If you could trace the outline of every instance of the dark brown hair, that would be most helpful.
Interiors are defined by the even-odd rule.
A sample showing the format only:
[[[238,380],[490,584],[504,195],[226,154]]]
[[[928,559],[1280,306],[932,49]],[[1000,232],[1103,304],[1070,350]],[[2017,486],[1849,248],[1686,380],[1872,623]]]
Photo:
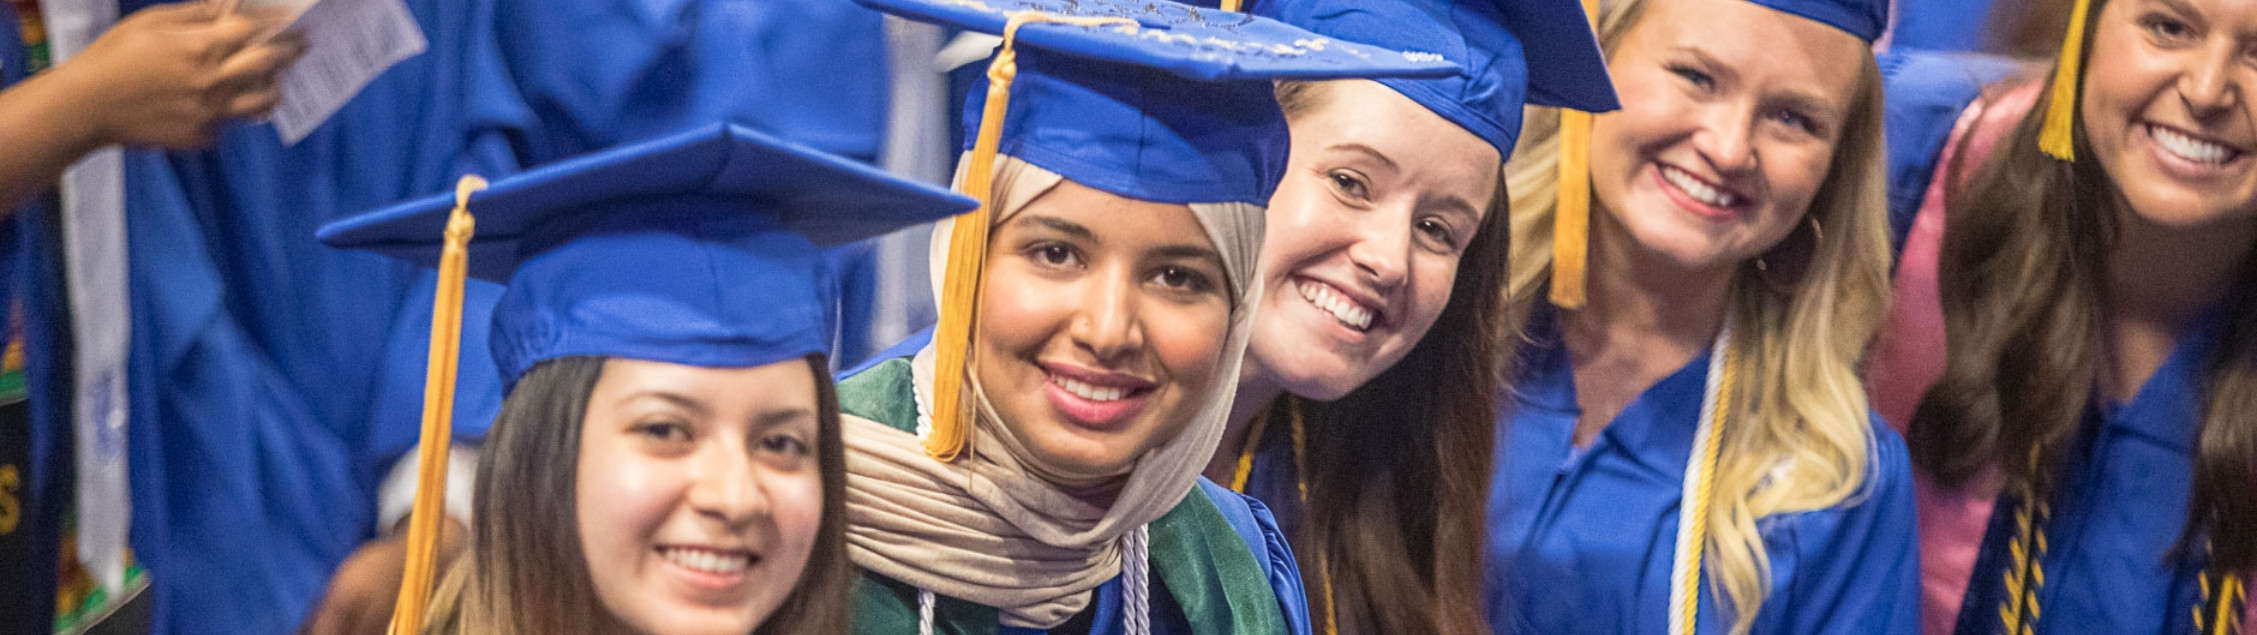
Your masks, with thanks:
[[[532,634],[617,631],[617,621],[601,609],[581,547],[575,504],[582,421],[605,358],[582,356],[548,360],[535,365],[513,386],[489,432],[478,467],[469,548],[441,585],[426,632]],[[819,408],[818,459],[824,497],[820,533],[794,590],[756,632],[762,634],[830,633],[846,631],[850,578],[845,551],[845,466],[835,389],[822,354],[805,358],[815,378]]]
[[[1915,465],[1947,485],[1960,485],[1994,464],[2004,473],[2008,490],[2051,496],[2075,449],[2090,434],[2084,422],[2094,403],[2109,307],[2109,257],[2117,239],[2116,214],[2124,202],[2114,182],[2094,159],[2080,120],[2073,135],[2078,162],[2055,161],[2039,151],[2037,141],[2047,103],[2042,98],[1970,176],[1964,166],[1950,165],[1947,223],[1937,273],[1949,352],[1943,376],[1927,391],[1909,422],[1907,438]],[[2247,265],[2231,291],[2227,332],[2208,356],[2202,381],[2202,427],[2196,451],[2191,508],[2181,546],[2207,535],[2222,571],[2257,568],[2257,503],[2245,489],[2257,479],[2257,301],[2256,272]],[[2099,16],[2107,0],[2094,0],[2089,15]],[[2093,19],[2085,35],[2088,51],[2098,19]]]
[[[1322,623],[1327,573],[1341,633],[1486,633],[1483,573],[1487,503],[1499,393],[1507,355],[1501,322],[1510,228],[1509,202],[1500,168],[1496,193],[1459,263],[1450,300],[1432,327],[1402,360],[1339,400],[1324,404],[1288,395],[1306,415],[1307,506],[1292,539],[1316,618]],[[1290,82],[1278,86],[1278,99],[1289,120],[1322,105],[1326,91],[1321,84]]]

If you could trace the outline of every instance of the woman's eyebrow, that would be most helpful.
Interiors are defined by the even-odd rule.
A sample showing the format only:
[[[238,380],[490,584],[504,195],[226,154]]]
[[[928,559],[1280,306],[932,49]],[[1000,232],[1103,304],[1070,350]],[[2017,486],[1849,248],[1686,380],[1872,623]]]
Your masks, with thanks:
[[[1346,142],[1330,145],[1328,150],[1341,151],[1367,155],[1387,169],[1392,171],[1399,170],[1399,166],[1390,158],[1365,144],[1354,142]]]
[[[1036,224],[1053,231],[1063,233],[1075,238],[1091,242],[1098,242],[1096,234],[1086,226],[1061,218],[1053,216],[1036,214],[1024,215],[1017,222],[1024,222]]]

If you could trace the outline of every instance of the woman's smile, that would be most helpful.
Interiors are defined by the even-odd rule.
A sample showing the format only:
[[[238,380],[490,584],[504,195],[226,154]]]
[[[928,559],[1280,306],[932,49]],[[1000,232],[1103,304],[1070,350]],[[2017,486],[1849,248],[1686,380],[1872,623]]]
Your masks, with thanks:
[[[1726,187],[1666,163],[1656,163],[1656,183],[1668,198],[1687,211],[1699,217],[1716,221],[1730,221],[1743,215],[1750,207],[1751,198]]]
[[[1038,362],[1046,376],[1045,393],[1054,407],[1069,422],[1091,429],[1106,430],[1115,428],[1142,412],[1149,402],[1158,383],[1125,374],[1088,369],[1066,363]]]

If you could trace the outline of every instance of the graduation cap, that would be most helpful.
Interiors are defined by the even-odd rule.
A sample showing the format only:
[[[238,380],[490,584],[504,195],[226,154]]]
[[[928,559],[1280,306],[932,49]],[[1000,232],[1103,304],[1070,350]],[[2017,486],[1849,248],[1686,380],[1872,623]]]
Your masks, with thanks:
[[[1272,81],[1398,76],[1443,77],[1455,74],[1458,66],[1436,54],[1396,51],[1330,38],[1267,18],[1161,0],[857,0],[867,6],[903,17],[1002,36],[1003,42],[989,63],[985,90],[975,87],[966,107],[968,158],[961,188],[984,201],[990,194],[994,158],[1000,154],[1016,157],[1083,185],[1131,199],[1177,204],[1240,202],[1263,207],[1284,171],[1288,133],[1272,92]],[[926,439],[926,451],[940,460],[952,460],[968,444],[970,401],[964,398],[963,368],[971,338],[990,222],[988,204],[953,225],[940,299],[932,432]]]
[[[506,387],[540,361],[570,356],[608,356],[712,367],[754,367],[827,351],[832,335],[832,300],[819,249],[972,210],[975,200],[904,180],[863,165],[732,125],[714,125],[544,166],[494,183],[467,176],[454,194],[418,199],[333,222],[320,230],[317,238],[329,246],[378,252],[441,270],[424,413],[418,493],[409,533],[410,558],[393,633],[415,633],[429,589],[444,478],[463,279],[471,276],[507,284],[495,311],[490,343]]]
[[[1455,75],[1432,79],[1382,78],[1377,81],[1477,135],[1509,158],[1518,139],[1524,103],[1602,113],[1619,108],[1604,59],[1580,0],[1263,0],[1256,3],[1253,11],[1337,39],[1432,53],[1461,66]]]
[[[1581,308],[1586,301],[1585,272],[1587,261],[1590,195],[1589,172],[1590,117],[1587,113],[1563,112],[1560,125],[1558,201],[1555,207],[1554,240],[1554,258],[1549,299],[1556,306],[1572,309]],[[1746,0],[1758,5],[1816,21],[1854,35],[1870,45],[1887,27],[1888,0]],[[1582,0],[1586,12],[1595,19],[1599,0]]]

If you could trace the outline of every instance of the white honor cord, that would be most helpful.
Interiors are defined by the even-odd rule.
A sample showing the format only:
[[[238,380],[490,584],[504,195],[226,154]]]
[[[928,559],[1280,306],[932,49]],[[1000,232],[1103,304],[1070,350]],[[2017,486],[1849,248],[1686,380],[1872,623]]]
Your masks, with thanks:
[[[1704,473],[1711,469],[1706,451],[1711,436],[1718,433],[1715,428],[1721,381],[1725,370],[1732,333],[1731,320],[1729,316],[1712,346],[1700,415],[1681,488],[1681,497],[1670,589],[1668,633],[1672,635],[1691,635],[1698,627],[1691,618],[1696,614],[1697,604],[1703,545],[1695,544],[1694,527],[1705,520],[1706,505],[1696,505],[1696,501],[1704,500],[1699,489]]]
[[[1126,635],[1149,635],[1151,631],[1150,621],[1149,572],[1149,547],[1148,524],[1124,536],[1123,571],[1124,602],[1123,611]],[[935,593],[921,587],[918,591],[919,635],[932,635],[935,631]]]
[[[932,591],[920,588],[918,592],[919,635],[932,635],[935,631],[934,625],[935,595]]]
[[[1148,525],[1139,527],[1123,537],[1124,629],[1126,635],[1147,635],[1151,632],[1149,582],[1149,546]]]

